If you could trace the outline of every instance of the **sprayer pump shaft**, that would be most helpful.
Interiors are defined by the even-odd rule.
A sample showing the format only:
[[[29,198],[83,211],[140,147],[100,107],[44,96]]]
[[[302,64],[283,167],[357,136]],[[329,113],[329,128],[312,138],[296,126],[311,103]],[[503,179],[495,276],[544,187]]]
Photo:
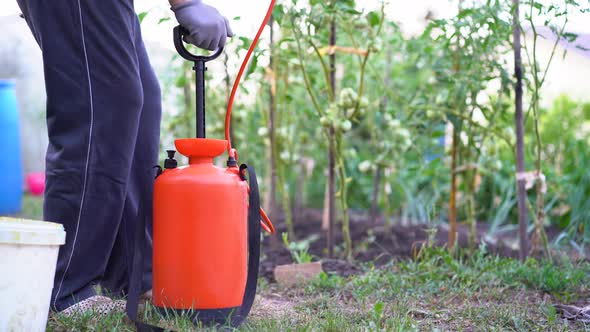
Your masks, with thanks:
[[[196,138],[206,138],[205,123],[205,72],[207,69],[205,65],[205,61],[195,61],[193,69],[194,69],[196,78]]]

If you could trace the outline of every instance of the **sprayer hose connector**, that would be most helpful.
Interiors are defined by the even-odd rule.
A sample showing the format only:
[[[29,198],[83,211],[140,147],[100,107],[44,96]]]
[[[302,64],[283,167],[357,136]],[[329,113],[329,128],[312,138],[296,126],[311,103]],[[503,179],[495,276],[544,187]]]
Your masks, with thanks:
[[[227,161],[226,165],[228,166],[226,167],[236,167],[238,166],[238,162],[237,161],[234,157],[230,156]]]

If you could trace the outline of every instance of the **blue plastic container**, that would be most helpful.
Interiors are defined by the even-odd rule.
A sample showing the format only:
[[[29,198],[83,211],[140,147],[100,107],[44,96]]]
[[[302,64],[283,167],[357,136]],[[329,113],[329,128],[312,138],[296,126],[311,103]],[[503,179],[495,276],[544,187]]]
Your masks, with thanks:
[[[15,86],[13,82],[9,81],[0,80],[0,163],[1,167],[0,172],[0,215],[16,214],[20,211],[22,206],[23,186],[23,173],[20,144],[17,100],[15,90]]]

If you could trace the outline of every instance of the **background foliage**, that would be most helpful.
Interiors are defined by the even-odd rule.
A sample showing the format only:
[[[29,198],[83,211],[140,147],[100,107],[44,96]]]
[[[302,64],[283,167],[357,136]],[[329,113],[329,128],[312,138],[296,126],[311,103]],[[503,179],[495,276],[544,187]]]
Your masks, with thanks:
[[[275,8],[272,45],[266,37],[257,50],[239,94],[247,101],[235,108],[232,135],[242,157],[255,165],[266,178],[261,181],[264,191],[270,192],[271,159],[275,160],[276,196],[287,222],[301,222],[296,217],[302,207],[322,208],[324,204],[327,168],[328,128],[336,129],[338,180],[337,197],[344,197],[339,216],[344,217],[348,211],[376,211],[385,216],[385,224],[438,223],[448,221],[451,173],[457,174],[457,220],[474,226],[476,222],[487,223],[492,232],[513,227],[517,220],[514,151],[513,69],[511,63],[511,6],[505,1],[462,1],[456,16],[445,20],[432,20],[424,32],[416,36],[405,36],[398,26],[378,11],[361,11],[354,1],[284,0]],[[583,166],[590,160],[590,105],[561,96],[549,107],[527,112],[526,123],[527,170],[534,171],[538,150],[547,184],[542,207],[546,215],[545,226],[553,226],[564,232],[555,242],[572,244],[581,249],[590,241],[590,199],[590,175]],[[549,27],[559,40],[575,41],[576,36],[566,30],[568,10],[588,10],[582,5],[570,0],[560,3],[523,2],[524,21]],[[190,66],[178,67],[174,84],[183,91],[177,99],[182,112],[166,120],[165,129],[172,137],[191,136],[194,120]],[[208,130],[212,136],[222,137],[222,118],[229,86],[222,84],[208,90]],[[541,73],[547,64],[532,61],[536,45],[528,44],[525,51],[525,74],[529,109],[544,96],[536,94],[535,70]],[[333,19],[336,25],[336,90],[332,92],[325,67],[330,55],[328,26]],[[241,58],[250,42],[246,37],[230,42],[228,56]],[[451,170],[451,150],[458,152],[456,168]],[[530,208],[537,206],[535,191],[529,192]],[[274,129],[268,126],[271,108],[275,113]],[[538,122],[539,138],[535,131],[535,118]]]

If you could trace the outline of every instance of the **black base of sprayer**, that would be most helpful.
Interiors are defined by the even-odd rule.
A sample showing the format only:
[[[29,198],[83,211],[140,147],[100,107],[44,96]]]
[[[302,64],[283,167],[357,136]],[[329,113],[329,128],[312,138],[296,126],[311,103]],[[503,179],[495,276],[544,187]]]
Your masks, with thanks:
[[[221,309],[179,309],[156,307],[156,310],[164,317],[187,317],[196,325],[212,326],[219,325],[230,325],[231,317],[239,312],[240,307],[227,308]]]

